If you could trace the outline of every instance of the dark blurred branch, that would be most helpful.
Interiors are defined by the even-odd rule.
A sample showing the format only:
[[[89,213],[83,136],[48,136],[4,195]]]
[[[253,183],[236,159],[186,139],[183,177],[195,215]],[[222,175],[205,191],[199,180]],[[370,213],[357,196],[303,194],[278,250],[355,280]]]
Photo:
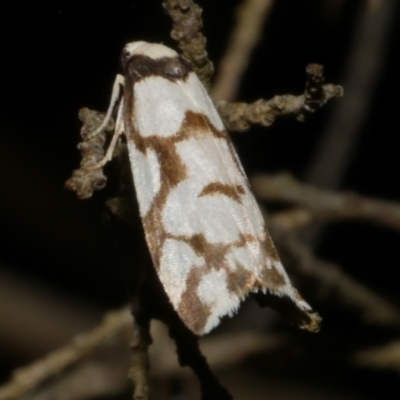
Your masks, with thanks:
[[[96,328],[87,334],[76,337],[72,343],[55,351],[43,359],[37,361],[31,365],[14,371],[12,378],[9,383],[0,388],[0,400],[5,400],[18,399],[50,378],[59,374],[67,368],[111,340],[115,340],[122,333],[131,330],[132,318],[127,307],[124,309],[106,314],[102,323]]]
[[[348,58],[344,73],[343,85],[346,89],[346,95],[341,102],[337,103],[331,114],[325,130],[322,134],[320,140],[315,149],[304,177],[306,182],[325,188],[334,189],[338,187],[350,163],[360,136],[362,124],[365,123],[369,109],[371,100],[375,90],[385,58],[387,38],[391,28],[393,18],[396,14],[395,9],[397,5],[395,0],[370,0],[360,3],[358,17],[354,24],[355,28],[353,39],[348,51]],[[311,243],[315,242],[317,238],[321,237],[321,226],[315,225],[307,231],[307,240]]]
[[[353,361],[360,366],[381,369],[396,371],[400,375],[400,341],[399,340],[390,342],[381,346],[373,348],[360,351],[355,354],[353,358]]]
[[[274,4],[274,0],[245,0],[240,3],[236,11],[236,23],[232,31],[225,53],[218,66],[218,74],[215,79],[211,92],[212,97],[217,100],[231,101],[235,98],[240,85],[241,80],[250,60],[253,51],[258,43],[266,21]]]
[[[309,285],[313,287],[316,294],[320,300],[324,300],[343,308],[357,312],[364,323],[390,327],[400,328],[400,311],[388,301],[361,284],[351,277],[337,265],[317,259],[313,254],[310,248],[305,245],[300,243],[294,235],[276,225],[269,224],[270,231],[283,262],[286,268],[291,276],[298,275]]]
[[[305,226],[307,226],[311,223],[315,221],[315,216],[309,211],[305,209],[301,208],[293,208],[283,211],[275,212],[269,216],[269,221],[279,226],[288,231],[295,231]]]
[[[150,331],[150,318],[140,318],[140,313],[134,309],[138,307],[132,307],[133,314],[135,319],[135,322],[130,342],[131,354],[131,361],[128,376],[133,385],[133,400],[147,400],[149,397],[150,388],[149,379],[149,372],[150,366],[148,349],[152,342]]]
[[[128,387],[127,372],[129,368],[130,359],[126,341],[122,341],[111,345],[103,352],[91,354],[80,362],[65,371],[39,387],[31,393],[25,394],[24,400],[62,400],[66,398],[73,400],[82,400],[98,398],[113,398],[121,394]]]
[[[239,364],[252,355],[259,354],[263,352],[275,351],[279,348],[288,344],[288,338],[283,335],[264,334],[258,332],[238,330],[236,329],[227,333],[203,338],[200,344],[202,353],[206,356],[209,363],[214,369],[224,370]],[[163,325],[159,324],[157,329],[152,329],[152,335],[154,338],[154,345],[150,349],[150,355],[152,359],[157,360],[152,367],[152,372],[154,376],[159,377],[173,376],[190,373],[188,369],[182,369],[179,365],[176,358],[176,352],[170,339]],[[240,324],[241,315],[237,315],[239,321],[238,326],[244,326]],[[245,322],[244,317],[241,322]]]
[[[10,382],[0,388],[0,400],[14,400],[23,396],[30,400],[41,400],[60,399],[66,396],[70,399],[77,400],[90,398],[98,396],[116,395],[127,388],[128,381],[127,376],[130,360],[128,348],[129,334],[132,330],[132,318],[127,307],[117,312],[109,313],[100,325],[86,334],[78,336],[70,345],[55,351],[48,356],[16,371]],[[230,368],[250,356],[265,351],[275,350],[285,344],[285,338],[265,335],[253,332],[235,332],[235,334],[221,335],[214,337],[205,337],[202,343],[202,351],[206,354],[210,364],[221,369]],[[168,338],[168,334],[164,326],[160,323],[153,323],[152,334],[155,340],[150,352],[151,358],[155,361],[152,370],[153,376],[163,378],[174,376],[183,372],[177,361],[173,342]],[[233,346],[236,352],[231,352]]]
[[[283,173],[275,175],[256,175],[251,178],[252,187],[256,195],[260,200],[275,201],[289,203],[309,211],[311,214],[310,218],[315,216],[324,221],[353,220],[363,220],[387,227],[395,230],[400,231],[400,204],[392,202],[367,198],[354,193],[344,192],[336,192],[316,188],[310,185],[303,184],[287,173]],[[304,222],[309,222],[305,216],[303,210],[303,215],[293,214],[293,216],[302,217]]]
[[[342,100],[336,103],[327,124],[327,128],[321,136],[319,144],[315,148],[313,160],[311,158],[309,168],[305,175],[304,180],[322,187],[334,189],[338,186],[354,154],[354,148],[361,132],[361,125],[365,122],[377,81],[381,77],[380,72],[385,59],[387,36],[390,31],[393,19],[396,14],[395,9],[397,1],[393,0],[371,0],[360,3],[359,18],[355,22],[355,30],[353,39],[348,51],[348,59],[344,74],[343,85],[346,89],[346,94]]]
[[[0,307],[0,342],[2,349],[12,354],[16,354],[19,359],[24,362],[40,357],[70,341],[77,333],[88,330],[97,324],[101,317],[102,311],[93,307],[88,304],[71,297],[54,288],[50,288],[42,282],[33,280],[31,276],[9,272],[11,268],[6,269],[0,268],[0,292],[1,296]]]

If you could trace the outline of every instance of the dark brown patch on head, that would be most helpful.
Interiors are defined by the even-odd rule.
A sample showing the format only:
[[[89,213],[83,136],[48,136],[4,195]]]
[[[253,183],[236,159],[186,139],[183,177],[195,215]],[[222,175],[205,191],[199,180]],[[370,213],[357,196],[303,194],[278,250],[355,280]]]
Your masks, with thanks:
[[[203,332],[204,328],[211,313],[209,306],[201,302],[197,294],[197,289],[204,272],[204,268],[200,268],[196,267],[191,269],[186,281],[186,290],[182,295],[178,310],[177,308],[178,313],[187,326],[196,334],[201,335]]]
[[[152,76],[160,76],[170,81],[185,80],[192,70],[189,62],[180,56],[176,57],[164,57],[156,59],[142,55],[127,56],[123,51],[121,58],[121,63],[124,75],[131,84]]]
[[[232,185],[224,184],[220,182],[212,182],[203,188],[203,189],[199,195],[199,197],[210,195],[222,194],[228,197],[241,204],[241,197],[245,192],[242,186],[238,185]]]

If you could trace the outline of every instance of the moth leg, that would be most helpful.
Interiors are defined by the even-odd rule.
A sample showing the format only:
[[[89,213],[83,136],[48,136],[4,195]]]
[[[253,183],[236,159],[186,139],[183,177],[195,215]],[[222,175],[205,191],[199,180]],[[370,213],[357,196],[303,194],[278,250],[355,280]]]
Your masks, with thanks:
[[[124,104],[122,98],[119,107],[115,126],[115,130],[112,138],[105,155],[102,160],[97,163],[89,168],[89,170],[94,170],[98,169],[102,167],[109,162],[112,158],[113,153],[118,140],[124,130],[123,117],[123,112]],[[105,123],[103,121],[102,125]],[[106,121],[107,115],[105,119]]]
[[[117,74],[116,78],[113,85],[112,94],[109,107],[108,108],[106,115],[101,125],[93,132],[88,135],[87,139],[89,139],[89,140],[94,137],[98,134],[103,130],[104,130],[110,120],[114,109],[119,97],[121,89],[122,88],[120,87],[125,85],[125,80],[123,76],[119,74]]]

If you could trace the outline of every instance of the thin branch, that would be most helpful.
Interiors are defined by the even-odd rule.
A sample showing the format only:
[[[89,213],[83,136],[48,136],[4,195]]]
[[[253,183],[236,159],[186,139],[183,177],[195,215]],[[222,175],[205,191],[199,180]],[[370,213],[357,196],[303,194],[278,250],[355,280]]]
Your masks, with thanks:
[[[263,28],[273,6],[275,0],[243,0],[236,11],[236,22],[227,47],[226,52],[221,61],[218,68],[218,74],[215,80],[211,93],[213,98],[219,100],[232,101],[236,96],[243,75],[250,60],[253,51],[259,41]]]
[[[214,71],[214,67],[208,56],[206,49],[206,39],[201,31],[203,24],[201,16],[203,10],[192,0],[165,0],[162,4],[164,8],[169,15],[173,23],[171,34],[172,39],[178,42],[178,46],[182,54],[191,64],[194,70],[206,88],[210,87],[210,81]]]
[[[250,104],[244,103],[230,103],[223,101],[218,101],[216,105],[226,127],[230,131],[242,132],[248,130],[252,125],[257,124],[266,127],[272,125],[277,117],[292,115],[296,115],[299,121],[303,121],[306,115],[308,115],[324,105],[332,98],[343,96],[343,87],[330,84],[323,85],[322,67],[315,64],[310,64],[307,68],[307,81],[305,93],[299,96],[289,95],[278,95],[269,100],[260,99],[255,102]]]
[[[257,175],[251,178],[252,187],[257,197],[262,200],[286,202],[307,210],[312,214],[325,221],[352,220],[356,219],[363,220],[387,227],[395,230],[400,231],[400,204],[392,202],[367,198],[354,193],[346,192],[336,192],[316,188],[310,185],[302,184],[289,174],[284,173],[275,175]]]

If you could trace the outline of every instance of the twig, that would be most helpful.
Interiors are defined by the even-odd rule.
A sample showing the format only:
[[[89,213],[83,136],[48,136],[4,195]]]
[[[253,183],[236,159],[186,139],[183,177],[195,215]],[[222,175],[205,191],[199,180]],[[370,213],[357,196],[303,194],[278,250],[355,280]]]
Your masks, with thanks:
[[[211,94],[213,98],[219,100],[232,101],[236,96],[242,77],[249,62],[253,51],[259,40],[263,28],[273,6],[275,0],[243,0],[236,11],[236,24],[230,37],[226,52],[221,61],[218,68],[218,74],[212,87]]]
[[[69,366],[75,363],[109,341],[114,339],[123,332],[131,328],[132,320],[131,316],[127,307],[118,311],[107,313],[104,318],[103,323],[87,334],[76,337],[74,341],[70,344],[53,352],[47,357],[36,362],[29,366],[15,371],[10,382],[4,386],[0,388],[0,400],[7,400],[18,399],[50,378],[59,374]]]
[[[258,124],[265,127],[272,125],[277,117],[291,115],[296,115],[298,120],[303,121],[305,116],[326,104],[332,98],[343,96],[343,87],[330,84],[322,85],[323,80],[321,79],[322,67],[315,64],[310,64],[307,68],[308,79],[305,94],[300,96],[286,95],[276,96],[269,100],[260,99],[255,102],[250,104],[244,103],[230,103],[223,101],[218,101],[216,105],[226,127],[230,131],[242,132],[247,130],[254,124]],[[320,90],[316,90],[315,82],[321,82]]]
[[[172,39],[178,42],[178,46],[185,58],[189,60],[194,70],[206,88],[210,87],[210,80],[214,71],[214,67],[208,56],[206,49],[206,38],[201,32],[203,24],[201,16],[203,10],[192,0],[165,0],[162,4],[169,15],[173,23],[171,34]]]
[[[279,348],[288,345],[288,338],[281,335],[268,335],[257,332],[249,331],[239,331],[235,330],[228,333],[214,336],[207,336],[202,339],[201,344],[202,353],[206,356],[209,363],[214,369],[224,370],[239,364],[248,357],[252,355],[270,351],[275,351]],[[183,374],[189,374],[190,370],[181,368],[177,362],[176,357],[176,353],[173,348],[172,342],[168,336],[164,325],[160,323],[155,323],[157,329],[151,329],[154,340],[154,344],[150,349],[150,358],[158,361],[152,365],[151,373],[156,377],[168,377],[177,376]],[[240,319],[242,315],[235,317]],[[235,351],[231,351],[234,347]]]
[[[392,304],[361,284],[357,282],[349,276],[338,266],[332,263],[319,260],[314,256],[309,248],[298,241],[294,235],[275,225],[269,224],[270,231],[285,266],[292,276],[296,274],[307,278],[307,282],[310,284],[314,283],[315,290],[321,299],[328,300],[348,309],[352,309],[357,312],[365,323],[380,326],[386,326],[400,328],[400,312]]]
[[[168,299],[154,268],[148,268],[144,279],[137,295],[138,301],[133,302],[132,312],[139,326],[145,327],[150,320],[155,319],[162,321],[168,328],[170,336],[175,343],[178,359],[181,366],[189,366],[198,378],[203,400],[232,400],[231,396],[218,380],[212,372],[206,359],[200,350],[199,341],[199,337],[187,328],[184,324]]]
[[[130,342],[130,346],[132,354],[131,359],[131,364],[128,375],[133,384],[133,400],[148,400],[150,391],[149,378],[149,370],[150,366],[148,350],[152,341],[150,333],[150,324],[151,318],[141,306],[140,308],[140,297],[136,297],[132,305],[132,314],[135,320],[135,324]]]
[[[346,192],[340,193],[316,188],[310,185],[302,184],[289,174],[283,173],[275,175],[257,175],[251,178],[252,187],[257,197],[261,200],[277,201],[290,203],[307,210],[312,214],[326,221],[332,221],[352,219],[360,219],[400,231],[400,204],[392,202],[367,198],[354,193]]]
[[[82,156],[82,160],[79,169],[73,171],[72,177],[66,181],[65,186],[68,189],[76,192],[79,199],[86,199],[92,196],[93,191],[103,189],[106,184],[107,179],[100,167],[93,170],[87,169],[96,164],[104,158],[104,146],[106,139],[105,132],[100,132],[97,136],[90,135],[100,126],[104,119],[105,114],[86,108],[82,108],[79,112],[79,118],[83,123],[80,134],[83,140],[78,146]],[[111,131],[114,127],[111,121],[105,131]]]
[[[46,400],[66,397],[75,400],[85,399],[99,396],[116,395],[125,389],[128,383],[126,375],[129,368],[134,366],[129,360],[128,344],[129,334],[118,335],[117,331],[130,331],[132,320],[127,307],[119,312],[113,314],[116,340],[110,342],[110,338],[113,334],[98,337],[98,345],[94,347],[85,354],[81,352],[78,358],[65,363],[65,368],[60,368],[55,372],[48,360],[58,356],[60,350],[56,350],[53,354],[23,369],[24,373],[30,377],[31,385],[23,391],[16,392],[14,379],[0,389],[0,400],[10,400],[18,398],[20,394],[31,400]],[[222,370],[238,364],[247,357],[261,352],[274,351],[279,347],[286,344],[287,340],[281,336],[268,336],[254,332],[235,332],[228,335],[213,336],[204,338],[201,346],[211,365]],[[178,365],[173,342],[167,338],[168,334],[164,325],[156,321],[152,326],[151,333],[155,340],[150,352],[150,356],[155,362],[151,371],[154,377],[163,379],[176,376],[184,371]],[[39,386],[51,377],[57,378],[50,381],[43,389]],[[103,327],[99,326],[92,332],[87,334],[88,337]],[[98,352],[106,342],[108,345],[106,350]],[[136,377],[134,383],[147,382]],[[41,380],[37,375],[38,369],[42,369]],[[69,351],[74,351],[75,343],[71,343]],[[76,365],[67,372],[66,367],[70,367],[72,363]],[[31,395],[32,390],[41,388]],[[136,391],[137,394],[141,385],[139,384]],[[139,369],[139,374],[144,370]],[[235,346],[235,352],[231,351]]]

